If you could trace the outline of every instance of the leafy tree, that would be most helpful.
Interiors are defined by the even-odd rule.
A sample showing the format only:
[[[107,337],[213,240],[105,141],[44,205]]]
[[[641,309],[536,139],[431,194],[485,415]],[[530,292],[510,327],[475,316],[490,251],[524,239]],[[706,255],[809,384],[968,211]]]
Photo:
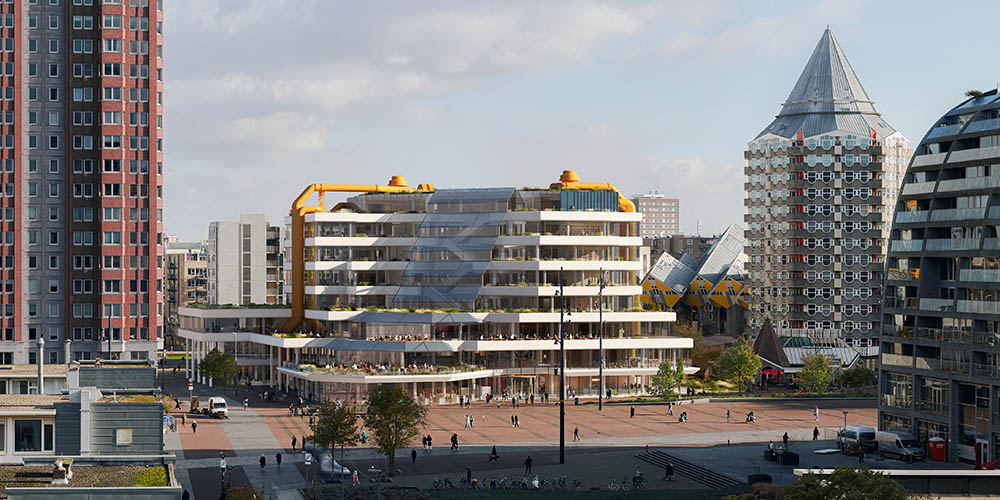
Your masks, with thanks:
[[[873,369],[858,365],[843,372],[839,380],[842,385],[847,386],[851,386],[857,388],[873,385],[876,381],[876,375]]]
[[[976,90],[974,89],[972,90],[967,90],[965,94],[968,97],[977,98],[981,97],[984,93],[980,90]]]
[[[700,368],[700,375],[705,379],[712,364],[711,357],[711,353],[704,344],[702,332],[691,323],[680,323],[675,325],[673,330],[674,334],[681,337],[690,338],[693,340],[693,346],[691,354],[693,364]]]
[[[234,379],[236,371],[236,363],[233,357],[227,353],[221,351],[217,348],[212,349],[199,364],[199,371],[201,375],[212,378],[223,384],[227,384]]]
[[[676,365],[672,365],[669,361],[664,362],[660,364],[657,374],[653,376],[651,391],[655,395],[672,400],[676,392],[682,385],[684,381],[684,368],[683,361],[678,359]]]
[[[411,397],[407,395],[403,389],[392,385],[379,385],[369,394],[368,403],[368,411],[364,418],[366,426],[372,431],[373,442],[382,454],[388,458],[388,472],[390,476],[395,475],[395,450],[406,447],[417,437],[419,429],[426,425],[427,410]]]
[[[848,500],[865,500],[870,499],[891,500],[907,500],[912,498],[911,494],[897,482],[887,475],[866,468],[858,469],[847,467],[839,467],[830,475],[807,474],[803,476],[795,483],[788,487],[780,498],[782,500],[825,500],[829,499]]]
[[[721,378],[737,384],[742,392],[747,380],[753,378],[759,373],[761,366],[760,358],[755,354],[746,337],[741,337],[729,346],[715,362],[714,369]]]
[[[803,359],[804,365],[796,377],[800,384],[806,389],[811,392],[820,392],[826,389],[832,380],[832,376],[826,356],[816,354],[807,357]]]
[[[332,452],[335,445],[350,446],[357,444],[358,439],[357,430],[357,418],[349,405],[326,402],[319,409],[312,440],[322,446],[330,448]]]

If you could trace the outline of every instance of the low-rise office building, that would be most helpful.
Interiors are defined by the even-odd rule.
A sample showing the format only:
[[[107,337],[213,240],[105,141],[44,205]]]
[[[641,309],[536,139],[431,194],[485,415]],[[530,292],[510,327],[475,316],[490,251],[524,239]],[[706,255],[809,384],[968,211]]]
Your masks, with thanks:
[[[546,188],[437,189],[427,184],[412,188],[396,176],[388,186],[312,185],[297,199],[290,217],[285,269],[290,273],[290,309],[181,309],[181,337],[186,338],[193,356],[188,375],[197,377],[197,362],[214,347],[235,351],[242,375],[266,384],[295,389],[312,398],[363,398],[372,384],[397,383],[426,401],[452,401],[460,395],[478,399],[486,394],[547,393],[558,396],[559,337],[561,323],[565,329],[567,392],[581,396],[598,394],[599,336],[603,319],[606,386],[616,393],[643,393],[661,361],[688,357],[693,341],[670,335],[675,313],[643,309],[637,224],[642,216],[611,184],[580,183],[574,171],[565,171],[558,182]],[[323,205],[323,194],[338,191],[361,191],[329,210]],[[307,207],[307,199],[318,191],[321,203]]]

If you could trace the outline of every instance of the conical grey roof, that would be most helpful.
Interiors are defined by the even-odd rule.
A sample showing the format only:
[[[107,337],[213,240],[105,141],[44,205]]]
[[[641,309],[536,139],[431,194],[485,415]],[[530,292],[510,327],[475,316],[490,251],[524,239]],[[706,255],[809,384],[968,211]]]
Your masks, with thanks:
[[[801,128],[804,138],[835,131],[841,131],[861,136],[869,136],[873,128],[880,138],[896,131],[884,122],[847,59],[831,30],[827,27],[776,119],[757,137],[770,133],[792,139]]]

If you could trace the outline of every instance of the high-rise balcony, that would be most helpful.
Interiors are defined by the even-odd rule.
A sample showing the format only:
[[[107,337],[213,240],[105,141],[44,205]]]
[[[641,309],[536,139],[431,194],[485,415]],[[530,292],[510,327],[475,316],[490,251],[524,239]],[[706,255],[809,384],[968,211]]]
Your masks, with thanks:
[[[972,341],[972,332],[950,329],[925,328],[916,328],[916,339],[967,344]]]
[[[901,396],[890,394],[881,394],[881,405],[908,410],[913,408],[913,400],[911,396]]]
[[[948,405],[944,403],[924,400],[916,400],[916,407],[917,411],[927,414],[936,415],[947,415],[949,410]]]
[[[909,368],[913,368],[913,356],[908,356],[897,354],[881,353],[881,365],[904,367]]]
[[[920,252],[923,248],[923,240],[892,240],[890,243],[890,252]]]
[[[969,300],[957,300],[956,309],[958,312],[979,314],[986,314],[995,315],[1000,314],[1000,302]]]
[[[927,222],[929,211],[923,210],[921,211],[917,211],[897,212],[895,222],[898,223],[912,223]]]
[[[986,207],[979,207],[977,208],[963,208],[941,209],[936,209],[931,212],[930,217],[930,221],[952,221],[975,220],[980,220],[984,218],[986,214]]]
[[[951,251],[974,250],[978,250],[980,246],[980,239],[976,238],[962,238],[958,239],[930,239],[926,240],[926,251]]]

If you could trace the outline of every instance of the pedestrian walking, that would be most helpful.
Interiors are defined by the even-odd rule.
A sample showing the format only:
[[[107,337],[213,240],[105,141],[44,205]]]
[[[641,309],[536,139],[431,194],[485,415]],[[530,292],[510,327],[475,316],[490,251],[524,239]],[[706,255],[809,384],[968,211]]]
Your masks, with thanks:
[[[292,436],[291,443],[293,454],[296,450],[297,439],[296,436]]]
[[[525,473],[526,475],[531,473],[532,461],[531,457],[529,455],[524,462],[525,466]]]
[[[727,411],[726,416],[727,424],[731,423],[731,412],[728,408]]]
[[[243,409],[245,412],[248,408],[249,401],[247,397],[244,397],[243,402]]]
[[[573,441],[579,441],[579,429],[576,425],[574,428],[573,435]]]
[[[454,432],[451,438],[451,450],[453,451],[457,451],[458,449],[458,437]]]
[[[814,427],[813,434],[813,440],[815,441],[818,439],[820,432],[818,429],[818,427]]]
[[[785,432],[782,438],[785,450],[787,450],[788,449],[788,445],[789,437],[787,432]]]
[[[282,459],[282,455],[279,451],[275,456],[275,460],[277,465],[277,467],[280,471],[280,467]]]
[[[635,409],[634,405],[630,407],[630,419],[633,418],[634,418],[635,413]]]
[[[819,411],[818,406],[815,406],[814,409],[814,421],[818,421],[819,419]]]
[[[184,414],[181,414],[181,418],[182,426],[186,426],[186,418]]]
[[[469,419],[469,424],[470,430],[474,430],[474,416],[470,414]]]
[[[533,405],[534,403],[534,393],[531,393],[529,396],[529,404]]]
[[[426,435],[421,437],[423,449],[426,450],[427,450],[427,439]]]
[[[427,439],[428,450],[432,450],[433,449],[432,442],[432,438],[430,434],[428,434]]]
[[[415,448],[411,450],[411,464],[415,464],[415,462],[417,458],[417,453],[415,449]]]
[[[470,424],[469,416],[467,413],[465,416],[465,422],[463,430],[469,430]]]
[[[668,406],[667,415],[669,416],[673,416],[674,414],[672,409],[672,405],[668,402]]]
[[[181,499],[184,500],[190,500],[190,492],[189,494],[188,490],[184,489],[182,495]]]
[[[668,481],[673,481],[674,469],[672,463],[668,463],[665,467],[665,474],[663,480]]]
[[[511,415],[510,419],[512,427],[515,427],[514,415]]]
[[[197,427],[197,421],[193,421],[192,424],[192,433],[196,433]]]
[[[262,470],[263,471],[266,465],[266,459],[264,455],[262,453],[259,458],[259,463]]]
[[[515,413],[514,418],[514,426],[519,428],[519,419],[517,415]]]
[[[491,452],[490,457],[488,462],[491,463],[498,463],[499,456],[497,452],[496,446],[494,445]]]

